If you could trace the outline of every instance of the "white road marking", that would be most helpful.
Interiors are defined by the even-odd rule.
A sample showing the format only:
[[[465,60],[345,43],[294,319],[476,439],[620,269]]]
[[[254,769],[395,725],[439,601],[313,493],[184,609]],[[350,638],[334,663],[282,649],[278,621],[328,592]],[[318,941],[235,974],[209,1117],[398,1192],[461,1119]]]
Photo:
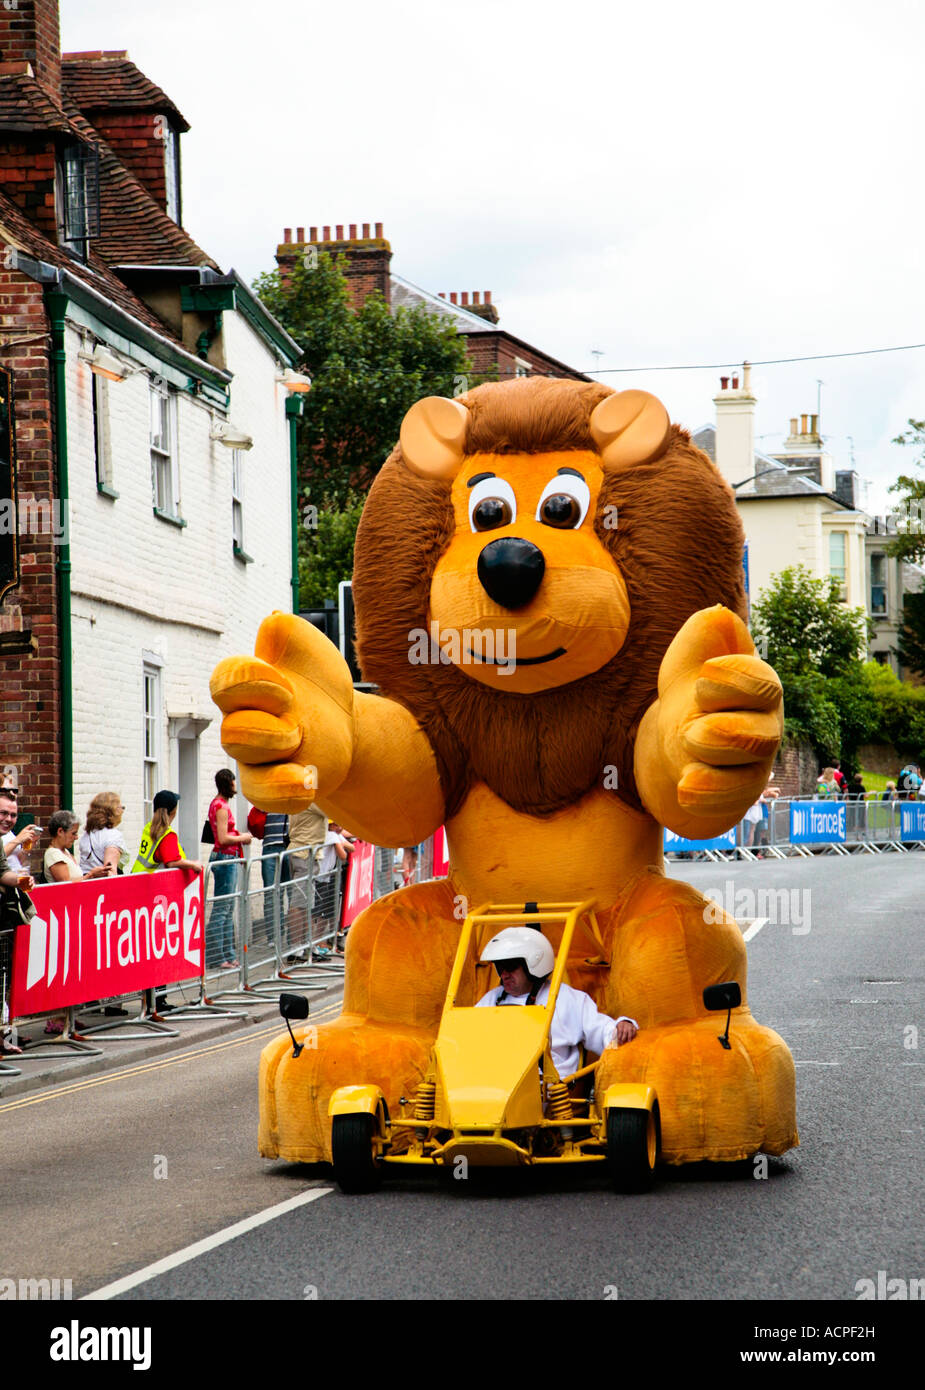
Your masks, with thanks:
[[[111,1299],[132,1288],[200,1256],[241,1235],[310,1202],[329,1194],[334,1188],[324,1187],[309,1190],[256,1214],[180,1250],[136,1272],[84,1296],[80,1301],[95,1301]]]
[[[743,934],[744,941],[748,942],[753,939],[762,928],[770,920],[767,918],[753,920],[751,924]]]
[[[841,1063],[835,1062],[808,1060],[804,1061],[796,1060],[794,1064],[796,1066],[811,1065],[833,1067],[839,1066]]]

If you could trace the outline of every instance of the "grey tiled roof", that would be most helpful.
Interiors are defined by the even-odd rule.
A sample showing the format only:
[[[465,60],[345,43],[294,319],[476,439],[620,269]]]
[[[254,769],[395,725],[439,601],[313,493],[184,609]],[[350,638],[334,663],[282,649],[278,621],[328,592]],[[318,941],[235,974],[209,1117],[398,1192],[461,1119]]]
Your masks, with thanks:
[[[391,302],[393,309],[403,307],[411,309],[424,308],[430,313],[436,313],[452,321],[459,332],[468,334],[500,331],[497,326],[459,306],[451,303],[429,292],[398,276],[392,274],[390,278],[391,286]]]
[[[754,451],[754,476],[733,487],[737,498],[757,498],[773,496],[830,496],[824,488],[798,471],[794,471],[779,460],[760,451]],[[709,424],[701,427],[692,433],[692,442],[715,462],[715,447],[716,437],[715,426]]]

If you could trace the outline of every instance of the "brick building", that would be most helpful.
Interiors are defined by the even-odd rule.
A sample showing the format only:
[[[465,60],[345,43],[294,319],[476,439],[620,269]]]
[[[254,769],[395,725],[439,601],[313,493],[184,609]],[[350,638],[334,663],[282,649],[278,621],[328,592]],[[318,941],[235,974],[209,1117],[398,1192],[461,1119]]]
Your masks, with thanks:
[[[421,308],[451,320],[461,336],[466,338],[467,352],[477,374],[495,373],[501,381],[517,376],[540,375],[587,381],[588,377],[498,326],[499,314],[490,291],[466,291],[435,295],[391,272],[392,247],[383,234],[383,223],[310,227],[307,239],[303,227],[285,229],[283,242],[277,246],[276,257],[283,278],[296,259],[304,259],[325,251],[345,258],[345,274],[355,308],[362,304],[370,293],[378,292],[391,307]]]
[[[228,650],[249,650],[258,621],[269,609],[292,606],[295,396],[284,373],[298,362],[299,350],[233,270],[225,275],[181,224],[180,139],[188,125],[170,99],[120,51],[60,55],[57,0],[22,0],[0,12],[0,769],[8,768],[30,812],[42,822],[62,804],[82,813],[96,791],[117,789],[126,805],[125,839],[136,841],[158,785],[181,791],[180,834],[194,854],[215,768],[225,763],[207,681],[216,660]]]

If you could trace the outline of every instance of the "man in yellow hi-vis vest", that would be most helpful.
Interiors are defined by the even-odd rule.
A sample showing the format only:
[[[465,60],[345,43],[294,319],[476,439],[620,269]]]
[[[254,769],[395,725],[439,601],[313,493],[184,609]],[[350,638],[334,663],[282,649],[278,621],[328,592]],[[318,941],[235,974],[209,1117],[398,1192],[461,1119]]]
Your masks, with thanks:
[[[177,813],[180,796],[172,791],[160,791],[154,797],[152,818],[144,827],[137,856],[132,868],[132,873],[153,872],[158,869],[182,867],[193,872],[202,873],[202,866],[200,862],[188,859],[172,826]],[[158,1013],[171,1011],[173,1007],[167,1003],[164,992],[157,995],[155,1007]]]

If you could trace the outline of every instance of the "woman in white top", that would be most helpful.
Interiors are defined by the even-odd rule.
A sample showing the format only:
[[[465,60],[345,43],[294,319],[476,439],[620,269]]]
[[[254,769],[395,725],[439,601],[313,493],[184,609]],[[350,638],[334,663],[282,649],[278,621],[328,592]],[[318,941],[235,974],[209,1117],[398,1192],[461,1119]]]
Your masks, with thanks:
[[[90,869],[87,873],[82,872],[73,855],[73,847],[79,831],[79,819],[72,811],[62,810],[54,813],[49,820],[48,830],[51,837],[51,843],[44,856],[44,872],[47,883],[76,881],[107,876],[113,871],[109,866],[103,865]]]
[[[85,828],[79,842],[80,867],[84,873],[96,868],[105,868],[115,873],[121,864],[124,869],[128,854],[122,832],[118,829],[125,809],[118,794],[113,792],[103,792],[94,797],[88,810]]]

